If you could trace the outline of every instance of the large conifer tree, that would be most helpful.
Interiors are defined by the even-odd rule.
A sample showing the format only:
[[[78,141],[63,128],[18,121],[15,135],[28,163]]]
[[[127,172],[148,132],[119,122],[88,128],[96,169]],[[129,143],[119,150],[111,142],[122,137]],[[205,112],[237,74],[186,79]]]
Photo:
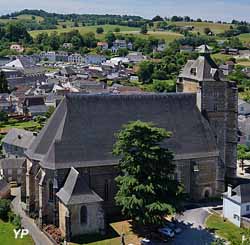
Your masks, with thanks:
[[[171,137],[171,133],[161,128],[157,128],[152,124],[139,121],[128,123],[117,135],[117,141],[114,147],[113,154],[121,157],[119,164],[121,173],[116,179],[118,190],[116,197],[116,202],[122,209],[123,214],[137,223],[145,225],[159,225],[163,220],[164,216],[174,213],[179,210],[182,193],[182,187],[174,177],[175,169],[173,162],[174,157],[172,152],[162,146],[163,141]]]

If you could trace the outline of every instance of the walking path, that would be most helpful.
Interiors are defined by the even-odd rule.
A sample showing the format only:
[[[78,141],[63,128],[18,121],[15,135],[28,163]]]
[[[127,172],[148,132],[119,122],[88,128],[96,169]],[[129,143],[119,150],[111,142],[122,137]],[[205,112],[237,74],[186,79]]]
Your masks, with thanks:
[[[32,219],[28,217],[22,209],[21,204],[21,197],[20,188],[16,188],[15,192],[16,196],[14,200],[12,202],[13,208],[15,213],[20,215],[22,219],[22,224],[24,228],[29,230],[29,233],[32,237],[36,245],[53,245],[53,244],[47,237],[36,225]]]

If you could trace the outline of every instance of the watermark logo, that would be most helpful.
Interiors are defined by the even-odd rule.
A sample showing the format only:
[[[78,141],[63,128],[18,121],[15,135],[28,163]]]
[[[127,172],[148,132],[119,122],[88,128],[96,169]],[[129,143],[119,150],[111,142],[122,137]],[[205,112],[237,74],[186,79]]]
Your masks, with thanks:
[[[14,230],[15,239],[21,238],[22,239],[29,234],[29,233],[28,229],[17,229],[19,230],[14,229],[13,232]]]

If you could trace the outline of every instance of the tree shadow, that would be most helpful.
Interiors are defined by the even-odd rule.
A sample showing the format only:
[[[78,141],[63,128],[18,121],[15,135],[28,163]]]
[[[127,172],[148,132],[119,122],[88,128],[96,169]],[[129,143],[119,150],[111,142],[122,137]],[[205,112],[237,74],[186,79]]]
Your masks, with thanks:
[[[106,231],[106,234],[102,235],[103,234],[89,234],[73,237],[72,242],[74,243],[81,244],[85,244],[97,242],[109,239],[117,238],[121,236],[109,225]]]

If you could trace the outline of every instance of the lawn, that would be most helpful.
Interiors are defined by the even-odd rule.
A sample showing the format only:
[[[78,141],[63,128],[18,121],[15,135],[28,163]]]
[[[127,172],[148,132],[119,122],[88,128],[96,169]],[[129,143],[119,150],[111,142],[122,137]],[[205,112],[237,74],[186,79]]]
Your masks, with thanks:
[[[39,127],[39,124],[36,122],[32,120],[30,121],[20,122],[16,120],[12,119],[11,119],[6,123],[1,123],[0,126],[0,130],[7,130],[13,128],[17,128],[29,130],[29,129],[32,130],[34,128]]]
[[[222,60],[224,62],[230,60],[228,59],[235,57],[233,55],[229,55],[218,53],[214,54],[212,54],[212,58],[216,60],[217,59],[218,60]]]
[[[140,28],[124,26],[114,25],[98,25],[100,26],[87,26],[81,27],[83,26],[77,27],[71,27],[63,28],[59,27],[58,29],[48,30],[38,30],[32,31],[29,33],[33,36],[31,37],[35,37],[40,33],[46,32],[49,34],[54,33],[52,32],[63,33],[68,32],[73,30],[77,30],[82,34],[89,33],[87,32],[92,32],[96,33],[96,31],[97,27],[103,27],[104,31],[104,33],[107,33],[109,31],[114,31],[118,26],[120,29],[121,33],[126,32],[138,31],[139,29]],[[96,35],[98,39],[103,37],[103,34],[99,34],[101,35]]]
[[[211,215],[207,218],[206,223],[207,228],[211,229],[212,230],[219,236],[231,242],[235,241],[239,241],[238,242],[242,240],[242,234],[244,231],[244,229],[240,228],[239,228],[233,224],[227,221],[225,222],[224,223],[223,218],[217,215]]]
[[[130,244],[139,245],[140,243],[140,237],[133,232],[132,229],[131,224],[127,221],[118,221],[120,222],[115,222],[111,224],[110,223],[110,228],[108,234],[103,236],[98,234],[94,235],[87,235],[77,239],[78,241],[75,243],[71,243],[71,245],[85,244],[92,245],[120,245],[121,243],[121,234],[125,233],[125,242],[126,244]]]
[[[212,23],[204,22],[169,22],[169,24],[173,24],[177,26],[194,26],[194,32],[200,32],[202,34],[204,32],[204,28],[209,27],[213,33],[214,32],[216,34],[221,33],[227,30],[229,30],[231,25],[229,24]]]
[[[16,17],[18,20],[32,20],[32,15],[20,15]],[[36,21],[39,22],[43,21],[45,19],[42,17],[38,16],[34,16]]]
[[[0,220],[0,244],[3,245],[31,245],[35,244],[30,236],[26,236],[21,239],[22,238],[15,239],[14,232],[13,230],[15,229],[14,225],[13,225],[10,223],[6,223]]]
[[[245,43],[250,44],[250,33],[244,33],[246,34],[242,34],[238,36],[241,41]]]

